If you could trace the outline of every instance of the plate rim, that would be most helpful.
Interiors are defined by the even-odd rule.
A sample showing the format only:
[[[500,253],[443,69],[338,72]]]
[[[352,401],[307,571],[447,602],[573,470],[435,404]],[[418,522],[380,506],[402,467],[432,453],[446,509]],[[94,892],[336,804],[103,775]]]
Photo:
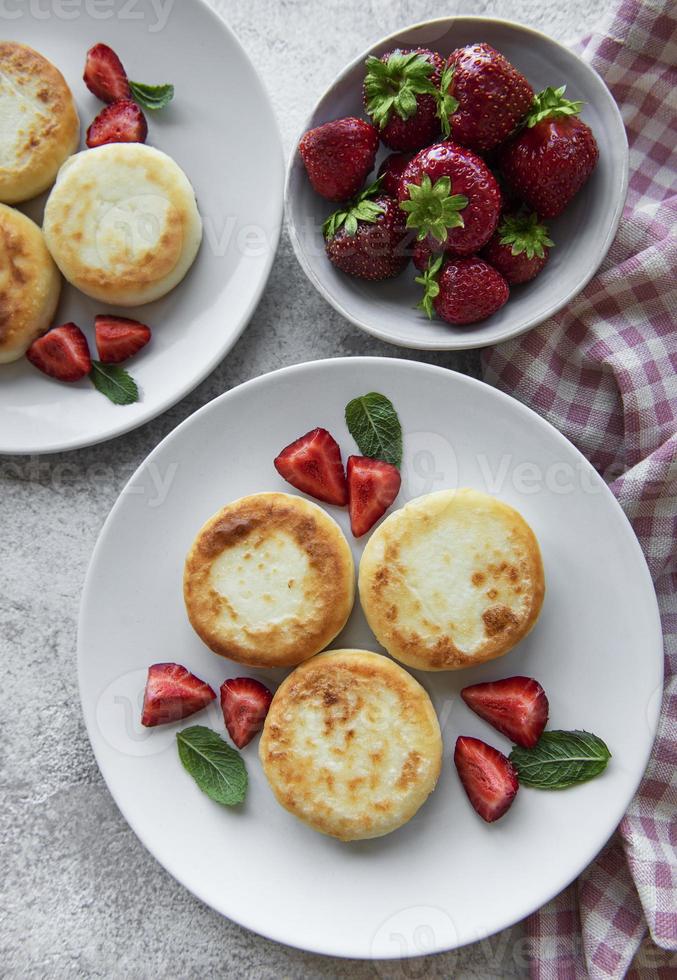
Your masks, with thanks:
[[[315,101],[292,145],[286,164],[284,191],[285,222],[295,255],[306,276],[318,292],[339,314],[362,330],[382,341],[403,349],[434,351],[481,349],[522,335],[556,314],[582,292],[596,273],[611,247],[621,221],[629,187],[629,149],[626,130],[620,109],[609,88],[596,70],[568,45],[531,26],[505,18],[461,14],[415,22],[376,40],[343,68]],[[392,334],[348,312],[323,284],[307,261],[291,212],[290,189],[292,174],[297,161],[299,140],[309,128],[318,106],[340,82],[377,48],[397,40],[402,34],[422,28],[451,23],[462,21],[474,24],[495,24],[529,33],[563,50],[578,61],[595,79],[597,84],[606,95],[622,136],[622,181],[608,233],[598,248],[597,256],[579,285],[564,298],[552,304],[544,313],[536,315],[518,329],[506,329],[497,337],[479,342],[472,332],[452,336],[445,342],[436,340],[417,344],[401,339],[394,338]]]
[[[656,666],[658,685],[662,692],[664,679],[663,638],[661,618],[654,587],[644,554],[630,522],[606,483],[576,446],[553,425],[522,402],[474,377],[446,368],[404,358],[364,356],[320,359],[282,367],[241,383],[209,401],[183,420],[150,451],[121,489],[99,532],[86,572],[78,611],[76,655],[80,706],[89,741],[101,775],[119,811],[140,842],[164,870],[205,905],[236,924],[267,939],[307,952],[344,959],[379,960],[409,959],[421,954],[403,954],[399,951],[366,957],[363,949],[341,947],[335,948],[291,941],[284,936],[284,930],[261,930],[258,926],[223,911],[202,895],[199,886],[186,884],[156,853],[152,840],[118,801],[100,761],[94,730],[94,714],[86,709],[83,674],[84,648],[83,637],[87,600],[95,578],[92,573],[110,534],[114,518],[128,496],[128,489],[162,448],[195,422],[197,416],[207,413],[242,389],[263,386],[270,377],[316,370],[339,363],[352,367],[357,363],[366,366],[394,361],[410,370],[451,377],[452,383],[485,388],[489,397],[496,396],[499,402],[509,403],[526,418],[535,417],[536,424],[556,437],[557,441],[574,451],[597,480],[605,496],[628,533],[652,602],[654,634],[647,646],[656,649]],[[559,883],[534,905],[533,901],[524,902],[517,912],[512,911],[489,930],[481,929],[472,938],[450,945],[438,943],[424,955],[447,952],[484,940],[515,924],[545,905],[570,884],[588,867],[610,839],[631,803],[644,776],[653,748],[660,718],[661,699],[656,699],[647,718],[650,734],[641,770],[632,781],[632,792],[619,810],[610,815],[608,835],[586,847],[583,861],[566,880]]]
[[[277,148],[276,158],[278,162],[280,179],[276,198],[273,202],[270,246],[263,264],[260,280],[255,289],[236,329],[227,342],[201,369],[190,381],[176,388],[147,413],[127,422],[100,436],[68,439],[46,447],[25,446],[8,448],[0,442],[0,456],[48,455],[74,451],[101,444],[131,432],[158,417],[178,403],[200,385],[227,356],[245,331],[260,301],[269,279],[278,250],[284,215],[284,181],[285,165],[283,144],[279,124],[270,96],[257,68],[244,46],[219,10],[206,0],[191,0],[204,9],[227,35],[251,67],[255,81],[255,85],[268,108],[272,130],[276,138]]]

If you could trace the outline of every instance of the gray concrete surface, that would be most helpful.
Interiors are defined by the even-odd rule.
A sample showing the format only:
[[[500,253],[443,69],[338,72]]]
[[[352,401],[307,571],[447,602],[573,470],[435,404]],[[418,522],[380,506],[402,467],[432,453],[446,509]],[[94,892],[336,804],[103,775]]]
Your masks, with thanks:
[[[101,526],[120,489],[139,462],[178,423],[215,396],[245,380],[284,365],[335,355],[406,356],[477,374],[475,354],[422,355],[389,347],[359,332],[324,303],[303,276],[284,234],[268,289],[244,336],[226,359],[198,389],[159,419],[113,442],[74,453],[48,457],[0,459],[0,525],[3,573],[0,594],[0,648],[3,662],[0,846],[0,975],[4,977],[169,978],[332,978],[350,974],[353,978],[501,978],[526,975],[519,927],[481,944],[430,959],[386,964],[334,960],[300,952],[265,940],[218,916],[191,896],[148,855],[120,815],[98,771],[83,727],[76,683],[75,654],[78,602],[89,557]],[[218,0],[216,4],[243,42],[271,94],[287,151],[311,104],[345,62],[378,37],[408,22],[454,13],[486,14],[521,20],[564,40],[590,28],[608,0],[510,0],[438,3],[421,0]]]

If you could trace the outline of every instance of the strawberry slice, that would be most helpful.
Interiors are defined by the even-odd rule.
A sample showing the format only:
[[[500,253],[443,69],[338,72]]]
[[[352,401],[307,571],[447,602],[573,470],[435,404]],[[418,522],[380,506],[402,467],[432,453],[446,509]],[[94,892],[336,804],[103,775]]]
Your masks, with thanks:
[[[239,748],[245,747],[262,728],[272,700],[272,693],[259,681],[249,677],[228,678],[220,687],[220,699],[225,723],[229,734],[235,745]]]
[[[549,704],[544,689],[535,679],[524,676],[515,676],[496,681],[471,685],[461,690],[461,695],[466,704],[478,715],[507,737],[524,748],[531,748],[535,746],[544,730],[548,719]]]
[[[98,43],[87,51],[85,68],[83,78],[89,90],[98,98],[107,103],[111,103],[117,100],[132,98],[126,72],[116,53],[106,44]]]
[[[136,320],[123,317],[104,315],[96,315],[95,320],[95,341],[100,360],[104,363],[120,363],[131,357],[144,347],[151,340],[151,331],[149,327]]]
[[[158,663],[150,666],[145,690],[141,723],[148,728],[185,718],[206,707],[217,696],[211,686],[197,677],[180,664],[172,663]]]
[[[75,323],[70,322],[52,329],[33,342],[26,352],[27,359],[42,372],[61,381],[72,382],[80,380],[89,374],[92,366],[87,341],[83,333]]]
[[[133,142],[144,143],[148,132],[147,123],[144,115],[137,103],[130,99],[120,99],[105,107],[96,117],[88,129],[86,136],[86,144],[90,148],[116,142]]]
[[[361,456],[352,456],[348,458],[347,469],[350,517],[352,534],[356,537],[361,537],[380,519],[397,496],[401,485],[401,477],[398,469],[392,464],[373,458]]]
[[[461,735],[457,740],[454,755],[454,761],[463,786],[474,809],[486,822],[492,822],[500,818],[511,806],[519,787],[518,779],[516,771],[508,759],[496,749],[481,740]]]
[[[286,481],[296,488],[324,502],[341,506],[348,502],[348,490],[339,445],[326,429],[318,427],[305,434],[283,449],[274,461],[275,468]]]

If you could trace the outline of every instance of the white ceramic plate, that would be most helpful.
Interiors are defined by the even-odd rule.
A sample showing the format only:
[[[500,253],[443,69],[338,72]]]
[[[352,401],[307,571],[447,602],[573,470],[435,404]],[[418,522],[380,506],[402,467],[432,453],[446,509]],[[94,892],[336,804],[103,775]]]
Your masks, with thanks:
[[[293,150],[288,166],[285,199],[291,239],[301,266],[320,293],[342,314],[362,329],[389,343],[416,349],[458,349],[482,347],[517,336],[556,313],[587,284],[611,246],[621,215],[627,191],[628,153],[624,124],[612,95],[596,72],[572,51],[543,34],[520,24],[490,18],[461,16],[443,18],[408,27],[376,43],[347,66],[319,100],[301,131],[345,115],[363,116],[362,87],[366,55],[379,54],[398,46],[427,47],[447,55],[458,46],[484,40],[501,52],[526,76],[537,93],[549,85],[567,84],[567,97],[585,102],[582,118],[590,125],[599,143],[600,159],[594,173],[563,215],[549,223],[555,245],[545,269],[534,282],[513,288],[507,305],[483,323],[458,328],[427,316],[415,309],[422,290],[413,281],[417,272],[411,264],[397,279],[371,283],[344,275],[326,259],[321,229],[324,220],[336,207],[313,192],[298,152]],[[376,167],[390,151],[381,145]]]
[[[317,362],[284,369],[247,383],[214,400],[183,423],[154,450],[133,477],[108,518],[92,558],[82,600],[78,647],[81,694],[87,726],[100,768],[119,807],[141,840],[170,873],[214,909],[267,937],[316,952],[355,957],[397,957],[452,948],[485,937],[530,913],[569,883],[597,853],[620,821],[645,768],[657,724],[662,678],[661,632],[653,589],[637,540],[610,491],[574,447],[528,408],[477,381],[440,368],[394,359],[354,358]],[[250,793],[244,806],[232,811],[208,800],[180,766],[174,742],[177,729],[197,722],[225,731],[217,705],[183,723],[142,731],[139,718],[147,665],[155,661],[178,660],[217,688],[226,677],[252,673],[274,688],[283,671],[252,671],[218,658],[205,647],[188,624],[182,601],[182,567],[187,549],[202,522],[228,501],[254,491],[291,489],[275,472],[272,460],[281,447],[316,424],[330,428],[347,455],[355,450],[342,417],[348,399],[373,389],[393,397],[404,428],[403,488],[398,502],[440,488],[468,485],[494,493],[523,512],[541,541],[548,591],[540,620],[528,638],[502,660],[462,672],[416,674],[435,701],[445,740],[443,771],[435,792],[409,825],[382,839],[345,845],[313,832],[277,805],[259,766],[256,741],[243,750],[250,777]],[[490,827],[473,812],[457,779],[452,760],[455,737],[461,733],[476,735],[507,751],[509,743],[465,707],[457,692],[468,683],[516,674],[536,675],[551,698],[551,728],[587,728],[605,738],[614,756],[606,773],[596,781],[557,794],[523,789],[506,817]],[[378,649],[358,605],[342,635],[332,645]],[[351,540],[346,511],[329,507]],[[356,561],[364,545],[353,542]]]
[[[132,4],[117,2],[113,4],[43,4],[35,14],[32,5],[19,5],[2,19],[3,39],[25,42],[47,56],[61,70],[75,95],[82,124],[82,134],[102,105],[85,87],[82,76],[87,48],[102,40],[117,50],[131,78],[148,83],[172,81],[177,89],[173,104],[157,114],[148,113],[150,143],[170,154],[185,170],[195,189],[206,232],[195,264],[183,283],[160,301],[130,310],[104,306],[65,286],[55,322],[75,321],[87,332],[93,352],[93,315],[106,310],[138,318],[153,328],[153,342],[127,366],[141,388],[141,400],[131,407],[114,406],[85,380],[73,385],[56,382],[37,371],[24,359],[10,365],[0,365],[0,453],[43,453],[71,449],[103,441],[133,428],[161,413],[193,389],[217,364],[240,336],[265,286],[276,248],[281,222],[284,162],[276,123],[266,93],[242,47],[225,23],[201,0],[162,3],[140,0]],[[21,208],[41,224],[45,196]]]

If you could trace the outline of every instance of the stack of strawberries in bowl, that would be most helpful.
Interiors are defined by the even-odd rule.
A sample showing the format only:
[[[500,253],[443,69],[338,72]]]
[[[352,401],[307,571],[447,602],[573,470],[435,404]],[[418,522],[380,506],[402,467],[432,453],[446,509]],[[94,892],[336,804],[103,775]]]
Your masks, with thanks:
[[[366,119],[349,116],[330,120],[307,130],[299,142],[299,152],[314,193],[341,206],[323,222],[326,257],[342,273],[364,280],[385,280],[400,276],[412,261],[418,273],[419,306],[425,313],[458,327],[488,319],[509,300],[511,288],[532,281],[546,265],[554,242],[546,222],[561,215],[590,177],[600,156],[593,130],[579,117],[583,103],[566,98],[564,85],[536,93],[525,76],[490,44],[477,42],[457,48],[447,57],[427,47],[396,47],[365,59],[362,97]],[[376,179],[369,179],[382,143],[390,152],[381,162]]]

